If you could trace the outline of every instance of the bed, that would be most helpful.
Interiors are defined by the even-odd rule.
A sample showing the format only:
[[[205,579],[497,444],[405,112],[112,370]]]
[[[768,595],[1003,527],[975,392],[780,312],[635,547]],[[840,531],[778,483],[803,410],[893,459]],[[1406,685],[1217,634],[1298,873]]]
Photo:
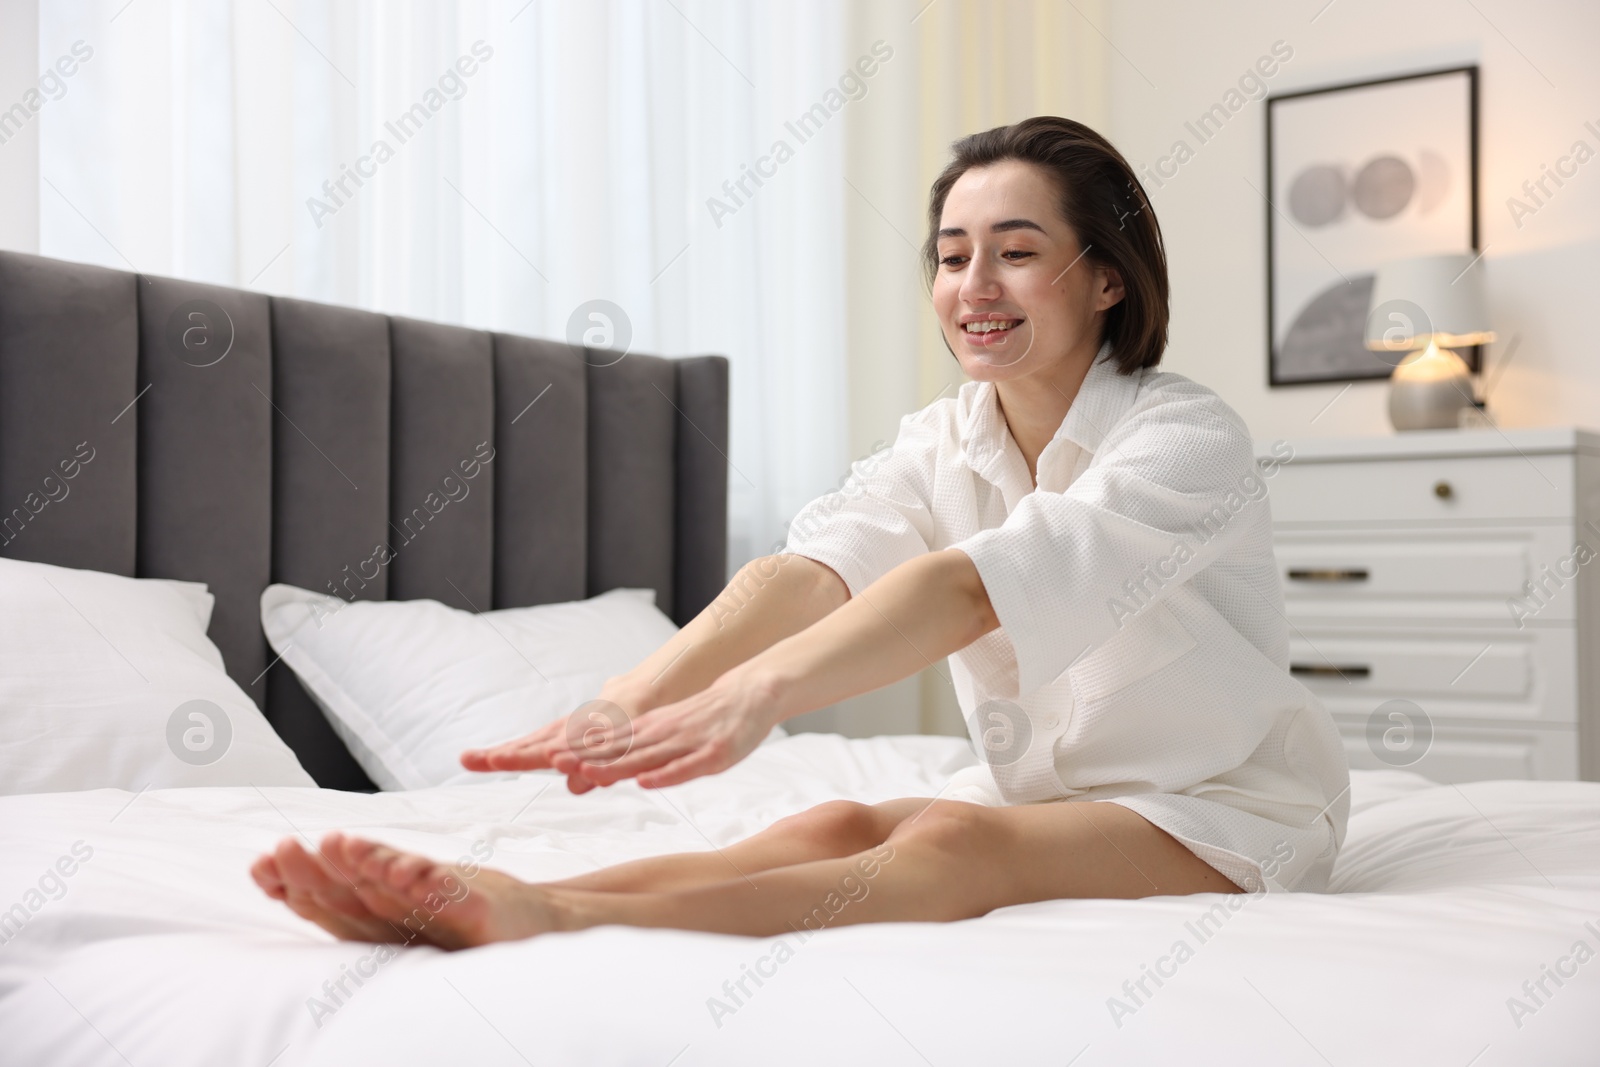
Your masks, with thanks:
[[[649,792],[629,782],[575,797],[548,771],[476,783],[380,792],[263,636],[257,603],[275,581],[318,589],[341,573],[461,451],[487,436],[498,450],[491,491],[466,498],[456,521],[360,587],[360,599],[437,600],[471,611],[546,604],[642,585],[680,625],[718,594],[725,562],[727,362],[721,358],[604,360],[570,347],[0,252],[0,500],[20,499],[37,474],[91,435],[102,448],[63,503],[42,509],[0,555],[119,575],[205,582],[216,598],[209,631],[227,670],[318,784],[79,789],[0,796],[0,909],[29,898],[24,921],[0,929],[0,1064],[536,1064],[968,1063],[1593,1064],[1600,1055],[1600,783],[1499,781],[1440,786],[1407,771],[1352,771],[1350,830],[1328,893],[1040,902],[957,923],[853,925],[764,939],[611,926],[457,953],[340,943],[261,894],[247,876],[249,861],[283,836],[346,828],[445,860],[470,853],[527,880],[561,878],[634,857],[723,846],[822,800],[933,796],[976,757],[964,738],[776,735],[727,773]],[[204,378],[175,355],[169,331],[200,306],[231,343]]]

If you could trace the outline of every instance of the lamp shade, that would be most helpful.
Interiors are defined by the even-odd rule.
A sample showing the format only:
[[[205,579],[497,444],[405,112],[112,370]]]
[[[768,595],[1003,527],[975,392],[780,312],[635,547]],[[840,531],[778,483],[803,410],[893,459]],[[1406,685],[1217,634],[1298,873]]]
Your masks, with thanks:
[[[1392,261],[1377,268],[1366,324],[1365,346],[1375,351],[1405,351],[1426,348],[1431,342],[1447,349],[1493,342],[1482,280],[1482,266],[1473,267],[1477,252],[1432,255]]]

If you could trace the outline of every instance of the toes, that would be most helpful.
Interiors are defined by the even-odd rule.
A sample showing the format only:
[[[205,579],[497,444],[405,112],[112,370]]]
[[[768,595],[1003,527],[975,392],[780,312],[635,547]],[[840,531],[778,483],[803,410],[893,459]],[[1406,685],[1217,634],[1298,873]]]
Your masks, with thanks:
[[[389,864],[387,874],[387,884],[393,889],[405,892],[421,877],[431,872],[436,865],[425,857],[413,854],[401,854]]]
[[[417,919],[417,904],[426,893],[414,900],[409,892],[391,888],[385,877],[391,865],[400,864],[406,887],[434,866],[429,860],[403,854],[375,843],[334,832],[325,836],[316,852],[307,850],[294,837],[283,840],[271,855],[260,858],[251,871],[266,892],[282,900],[299,916],[317,924],[341,939],[402,943],[417,941],[423,922]],[[454,938],[436,938],[431,927],[424,938],[441,944]]]
[[[332,833],[324,839],[323,850],[329,861],[334,864],[355,884],[370,883],[387,884],[388,868],[401,854],[384,846],[368,840]]]
[[[400,852],[374,843],[366,843],[364,854],[356,867],[361,879],[371,882],[398,893],[404,894],[416,879],[431,870],[435,865],[431,860],[421,855]]]
[[[358,881],[360,877],[360,865],[358,857],[363,847],[368,846],[368,842],[333,831],[324,836],[319,846],[319,853],[325,864],[333,869],[346,884]]]
[[[338,869],[346,879],[354,896],[368,912],[392,924],[405,922],[413,908],[406,900],[389,890],[381,875],[383,857],[393,852],[373,842],[330,832],[324,839],[321,848],[326,860]]]
[[[329,835],[323,846],[330,854],[330,859],[349,875],[355,895],[374,914],[395,923],[404,924],[414,937],[425,920],[417,915],[417,907],[428,894],[413,894],[412,889],[419,876],[430,872],[435,865],[427,857],[397,851],[377,843],[357,838]],[[432,913],[430,909],[422,913],[425,918]]]
[[[370,911],[356,896],[350,883],[341,872],[319,854],[307,851],[297,840],[290,838],[280,843],[274,855],[287,889],[312,895],[322,908],[355,918],[370,917]]]
[[[275,848],[272,858],[281,879],[289,889],[306,893],[324,891],[332,888],[332,880],[323,865],[294,838],[284,838]]]
[[[390,886],[390,868],[403,856],[399,852],[379,844],[363,841],[358,860],[356,854],[352,854],[352,860],[357,858],[356,867],[361,879],[386,887]]]
[[[258,858],[251,866],[250,873],[254,881],[268,896],[278,900],[284,900],[286,892],[284,880],[278,869],[274,856],[269,853]]]
[[[322,847],[324,854],[351,879],[358,880],[364,876],[364,868],[366,860],[378,846],[373,842],[365,839],[332,832],[324,837]]]

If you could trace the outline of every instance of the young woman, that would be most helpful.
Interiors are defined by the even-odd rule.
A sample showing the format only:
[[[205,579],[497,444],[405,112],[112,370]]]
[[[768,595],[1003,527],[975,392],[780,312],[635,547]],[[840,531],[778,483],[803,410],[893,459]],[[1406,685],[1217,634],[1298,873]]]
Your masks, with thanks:
[[[1346,830],[1348,773],[1340,737],[1322,705],[1287,673],[1287,638],[1264,491],[1246,426],[1213,392],[1155,368],[1166,344],[1168,285],[1160,228],[1127,161],[1100,135],[1071,119],[1040,117],[963,138],[931,191],[924,262],[944,340],[971,382],[904,419],[891,453],[857,466],[857,486],[812,502],[793,522],[785,552],[752,562],[734,579],[743,605],[731,613],[715,603],[635,670],[608,683],[599,698],[623,728],[594,738],[566,719],[494,748],[462,754],[470,770],[560,770],[575,794],[631,777],[651,789],[722,771],[751,753],[777,722],[892,683],[946,657],[983,762],[957,775],[940,797],[820,804],[723,850],[644,859],[558,882],[527,884],[493,871],[452,868],[352,837],[330,834],[314,853],[289,838],[252,868],[264,891],[341,937],[465,946],[616,922],[765,936],[797,928],[851,877],[872,883],[830,922],[960,920],[1013,904],[1054,899],[1324,888]]]

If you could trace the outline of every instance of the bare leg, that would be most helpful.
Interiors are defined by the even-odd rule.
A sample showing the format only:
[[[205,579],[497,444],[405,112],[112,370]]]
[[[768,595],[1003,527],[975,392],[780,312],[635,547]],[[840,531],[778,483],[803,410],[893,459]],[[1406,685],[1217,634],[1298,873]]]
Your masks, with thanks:
[[[730,846],[705,852],[680,853],[630,861],[571,878],[539,884],[552,888],[597,891],[660,891],[712,884],[798,863],[852,855],[883,843],[898,825],[927,806],[929,798],[902,798],[871,805],[843,800],[826,802],[774,822],[770,827]]]
[[[872,805],[844,800],[823,803],[782,819],[750,837],[722,849],[644,858],[560,881],[537,883],[553,888],[598,892],[661,891],[713,884],[796,863],[847,856],[882,843],[899,824],[922,813],[932,798],[893,799]],[[306,850],[292,838],[257,860],[250,871],[259,886],[270,896],[345,940],[415,941],[431,919],[429,909],[395,889],[434,865],[423,857],[386,851],[393,859],[377,881],[359,876],[355,867],[372,854],[372,843],[345,840],[332,834],[319,851]]]
[[[420,937],[445,947],[460,947],[606,924],[666,927],[760,936],[862,922],[945,921],[978,916],[1005,905],[1068,897],[1128,898],[1208,892],[1239,892],[1239,888],[1139,814],[1114,803],[1072,802],[997,808],[939,800],[898,824],[881,845],[847,856],[812,860],[688,888],[641,892],[584,890],[523,883],[497,871],[479,870],[468,883],[463,872],[361,840],[330,835],[322,852],[355,883],[376,917],[397,921],[420,902],[430,901]]]
[[[941,800],[922,817],[905,820],[880,847],[849,857],[813,861],[759,873],[748,882],[734,880],[685,890],[615,894],[550,892],[542,903],[554,913],[554,929],[577,929],[608,923],[668,927],[761,936],[795,929],[883,921],[946,921],[976,917],[1002,906],[1068,897],[1132,898],[1200,892],[1241,892],[1237,886],[1137,813],[1116,804],[1085,802],[993,808]]]

